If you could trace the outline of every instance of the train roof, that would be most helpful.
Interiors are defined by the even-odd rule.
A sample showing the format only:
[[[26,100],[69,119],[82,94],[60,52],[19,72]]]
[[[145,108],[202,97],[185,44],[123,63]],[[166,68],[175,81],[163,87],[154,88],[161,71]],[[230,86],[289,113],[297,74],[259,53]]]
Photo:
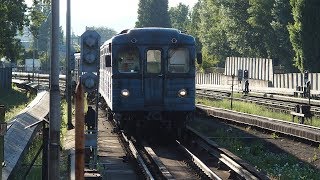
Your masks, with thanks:
[[[174,44],[187,44],[194,45],[195,43],[195,39],[190,35],[188,35],[176,29],[170,28],[163,28],[150,27],[146,28],[138,28],[130,29],[122,31],[122,32],[106,42],[104,44],[110,43],[110,42],[115,45],[118,44],[126,44],[130,43],[135,44],[161,44],[165,45]]]

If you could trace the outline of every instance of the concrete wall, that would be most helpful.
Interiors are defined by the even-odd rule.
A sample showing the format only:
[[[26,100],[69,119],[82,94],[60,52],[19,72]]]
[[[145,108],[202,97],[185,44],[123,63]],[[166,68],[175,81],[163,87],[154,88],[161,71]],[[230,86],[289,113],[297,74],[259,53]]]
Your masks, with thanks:
[[[297,86],[302,86],[304,82],[304,79],[303,74],[299,73],[289,73],[287,74],[274,74],[273,77],[273,83],[270,81],[255,79],[249,79],[250,87],[272,87],[277,88],[296,89]],[[196,84],[201,85],[206,84],[211,85],[215,85],[228,86],[232,84],[232,77],[230,76],[226,76],[220,73],[212,73],[206,74],[202,73],[198,73],[196,76]],[[320,73],[309,73],[308,75],[308,79],[311,83],[311,90],[319,92],[320,90]],[[243,86],[237,81],[237,77],[235,77],[234,80],[234,85],[238,85],[239,87]]]
[[[222,78],[223,74],[219,73],[205,73],[207,74],[201,73],[197,73],[196,76],[196,84],[208,84],[221,85]]]
[[[230,76],[233,74],[236,76],[238,75],[238,70],[240,69],[244,70],[248,70],[250,79],[255,79],[267,81],[273,81],[273,63],[272,59],[258,58],[253,58],[233,57],[227,57],[225,64],[225,75]]]
[[[274,74],[274,79],[273,84],[275,88],[285,88],[294,89],[298,86],[303,86],[304,84],[304,79],[303,74],[299,73],[289,73],[287,74]],[[308,75],[308,79],[311,83],[311,90],[315,90],[319,91],[320,89],[320,73],[309,73]]]
[[[210,73],[206,74],[202,73],[197,73],[196,78],[196,84],[203,85],[201,84],[216,85],[223,85],[221,86],[231,85],[232,83],[232,77],[230,76],[226,76],[222,74],[218,73]],[[263,87],[268,87],[272,86],[272,83],[269,81],[253,79],[249,79],[250,86]],[[242,85],[238,82],[238,78],[236,76],[234,79],[234,84],[237,85],[239,84],[239,86]]]

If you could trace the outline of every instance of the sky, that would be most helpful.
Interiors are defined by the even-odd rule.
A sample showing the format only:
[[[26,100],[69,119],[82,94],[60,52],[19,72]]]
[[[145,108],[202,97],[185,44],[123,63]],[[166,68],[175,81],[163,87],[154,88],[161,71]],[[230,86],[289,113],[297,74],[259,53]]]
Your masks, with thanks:
[[[71,28],[73,33],[77,35],[81,35],[85,30],[85,26],[95,26],[97,27],[102,26],[114,29],[115,31],[120,32],[124,29],[133,28],[137,19],[137,13],[139,0],[71,0]],[[60,0],[60,25],[63,27],[65,33],[66,15],[66,0]],[[177,6],[180,2],[186,5],[188,5],[191,9],[198,0],[169,0],[169,8]],[[32,3],[32,0],[25,0],[29,7]]]

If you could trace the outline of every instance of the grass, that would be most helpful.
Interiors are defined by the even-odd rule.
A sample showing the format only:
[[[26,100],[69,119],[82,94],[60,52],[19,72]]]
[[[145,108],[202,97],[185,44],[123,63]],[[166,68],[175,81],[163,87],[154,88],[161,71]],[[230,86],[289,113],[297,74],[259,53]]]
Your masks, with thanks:
[[[286,153],[279,153],[268,150],[268,145],[261,140],[250,140],[250,143],[246,142],[240,138],[231,138],[234,137],[241,137],[241,135],[231,131],[220,128],[216,128],[217,130],[213,131],[212,128],[207,125],[200,123],[192,124],[196,129],[210,137],[219,137],[215,139],[218,144],[228,149],[251,164],[255,165],[257,169],[265,171],[271,179],[318,179],[320,176],[320,172],[314,169],[310,164],[299,161],[297,158]],[[233,108],[232,110],[241,112],[251,114],[289,121],[292,121],[292,115],[275,112],[260,105],[238,101],[233,101]],[[198,98],[196,102],[203,104],[220,108],[230,109],[230,100],[217,100],[215,101],[204,98]],[[320,119],[313,119],[312,125],[320,127]],[[312,161],[316,161],[318,158],[315,152]],[[275,139],[279,137],[275,133],[270,136]],[[294,122],[298,122],[296,118]],[[320,146],[316,150],[320,150]],[[310,124],[310,121],[306,122]]]
[[[1,92],[0,100],[0,104],[4,105],[6,109],[5,116],[5,121],[8,121],[14,117],[20,112],[27,107],[28,104],[34,99],[36,95],[26,91],[18,88],[14,85],[13,84],[12,90],[7,91],[5,92]]]
[[[243,102],[241,101],[237,101],[233,100],[233,106],[232,110],[245,113],[266,117],[288,121],[292,121],[292,115],[273,111],[263,106],[252,103]],[[200,103],[209,106],[211,106],[226,109],[231,109],[230,107],[231,105],[230,100],[225,99],[221,100],[217,100],[213,101],[206,98],[197,98],[197,103]],[[320,119],[318,118],[312,118],[312,124],[310,120],[306,121],[305,119],[305,124],[314,126],[319,127],[320,127]],[[298,123],[298,119],[296,117],[294,122]]]
[[[62,148],[61,154],[60,155],[61,159],[60,164],[60,172],[63,179],[67,179],[69,178],[68,165],[69,167],[68,157],[69,151],[64,148],[64,139],[66,135],[68,130],[67,127],[68,129],[67,123],[68,125],[67,107],[67,103],[65,99],[63,99],[61,103],[61,125],[60,140]]]
[[[13,179],[26,179],[41,180],[42,178],[42,152],[40,153],[35,162],[29,173],[27,175],[27,170],[31,164],[33,162],[32,161],[36,155],[42,144],[42,137],[39,133],[35,138],[30,146],[28,151],[24,157],[23,156],[22,164],[15,174],[14,175]]]
[[[60,137],[61,145],[63,148],[63,139],[67,132],[67,104],[65,100],[63,99],[61,102],[61,128]],[[30,172],[27,177],[27,179],[41,179],[42,174],[42,168],[41,163],[42,161],[42,157],[41,154],[35,163],[35,166],[33,166]],[[61,151],[60,167],[60,171],[62,175],[67,174],[68,166],[68,159],[67,161],[68,156],[68,152],[64,151]],[[34,156],[35,158],[35,153],[37,152],[40,147],[39,145],[37,148],[32,147],[30,148],[25,160],[24,161],[25,164],[30,164],[31,161]],[[41,146],[41,143],[42,137],[39,138],[41,138],[40,140],[36,140],[36,142],[39,141]]]
[[[253,139],[247,140],[233,137],[244,137],[243,133],[232,129],[220,128],[216,128],[215,132],[210,125],[203,123],[196,122],[192,122],[191,125],[197,130],[209,137],[215,137],[214,141],[221,146],[225,147],[227,149],[256,167],[257,170],[263,171],[272,179],[318,179],[320,176],[320,172],[316,170],[309,164],[301,161],[293,156],[286,153],[282,153],[276,150],[270,150],[269,144],[260,139]]]

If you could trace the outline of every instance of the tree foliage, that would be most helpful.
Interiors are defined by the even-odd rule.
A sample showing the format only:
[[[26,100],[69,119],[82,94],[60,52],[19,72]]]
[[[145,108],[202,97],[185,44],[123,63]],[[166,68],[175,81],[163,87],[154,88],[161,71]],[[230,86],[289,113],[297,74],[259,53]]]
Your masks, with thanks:
[[[288,1],[284,0],[199,0],[192,9],[181,3],[178,6],[170,8],[169,13],[172,27],[182,30],[186,30],[190,34],[194,36],[198,45],[203,52],[204,62],[202,66],[205,68],[218,65],[223,67],[226,57],[231,56],[267,58],[272,58],[274,61],[274,65],[284,65],[288,71],[296,71],[297,67],[301,71],[306,69],[315,72],[320,69],[320,0],[292,0]],[[162,14],[157,11],[166,7],[168,2],[152,0],[140,0],[139,3],[137,27],[159,26],[154,23],[167,18]],[[161,17],[156,17],[155,14],[161,14]]]
[[[171,25],[168,10],[168,0],[139,0],[138,15],[138,21],[137,21],[135,26],[138,27],[171,27]]]
[[[204,60],[212,63],[205,62],[204,65],[210,65],[218,63],[222,67],[227,56],[253,57],[268,58],[273,58],[276,65],[284,65],[290,69],[294,68],[292,65],[293,51],[292,46],[289,40],[289,32],[286,26],[293,21],[291,13],[291,8],[288,1],[278,0],[200,0],[192,10],[190,24],[188,31],[199,39],[202,45],[202,51],[204,54]]]
[[[94,30],[101,36],[101,43],[103,43],[114,36],[115,35],[118,33],[113,29],[106,27],[87,27],[87,29]]]
[[[29,16],[30,20],[29,29],[33,37],[33,48],[43,52],[47,51],[49,47],[48,45],[50,40],[50,36],[51,26],[50,28],[51,20],[51,10],[50,1],[37,0],[33,0],[33,4],[31,8],[29,10]]]
[[[294,61],[295,65],[299,68],[300,71],[307,70],[311,70],[309,71],[315,72],[319,71],[320,65],[320,14],[319,10],[320,6],[320,2],[316,0],[290,0],[290,4],[292,7],[292,11],[294,22],[288,25],[288,27],[290,34],[290,40],[292,44],[295,54]]]
[[[19,0],[0,0],[0,27],[1,25],[0,32],[0,56],[4,56],[8,58],[9,60],[14,61],[19,57],[19,52],[21,51],[22,47],[20,41],[17,39],[15,37],[18,31],[22,31],[23,27],[23,26],[27,21],[25,15],[25,14],[27,7],[25,3],[23,1]]]
[[[183,31],[187,30],[188,25],[190,22],[190,18],[188,17],[189,13],[189,6],[185,5],[181,3],[179,3],[178,6],[170,8],[169,13],[171,24],[172,27],[180,30]]]
[[[280,64],[285,66],[288,70],[292,72],[294,70],[293,65],[293,49],[290,41],[288,27],[287,29],[288,24],[292,23],[293,22],[293,18],[291,14],[291,10],[290,3],[289,1],[277,0],[275,0],[272,10],[273,21],[271,23],[271,27],[273,28],[274,32],[273,36],[274,36],[275,51],[273,55],[272,56],[273,59],[275,64],[280,65]]]

